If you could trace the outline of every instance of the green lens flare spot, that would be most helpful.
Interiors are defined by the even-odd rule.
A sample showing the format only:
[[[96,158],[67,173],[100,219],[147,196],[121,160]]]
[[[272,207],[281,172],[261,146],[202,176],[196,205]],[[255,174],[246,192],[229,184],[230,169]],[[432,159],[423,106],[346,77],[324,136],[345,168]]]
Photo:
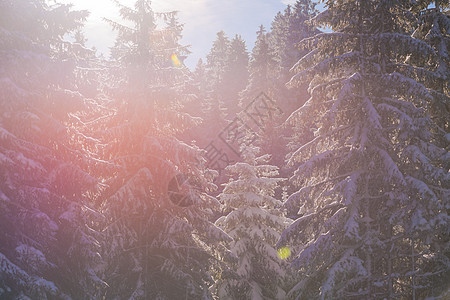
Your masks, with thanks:
[[[278,257],[281,259],[287,259],[291,254],[291,250],[287,247],[282,247],[277,250]]]

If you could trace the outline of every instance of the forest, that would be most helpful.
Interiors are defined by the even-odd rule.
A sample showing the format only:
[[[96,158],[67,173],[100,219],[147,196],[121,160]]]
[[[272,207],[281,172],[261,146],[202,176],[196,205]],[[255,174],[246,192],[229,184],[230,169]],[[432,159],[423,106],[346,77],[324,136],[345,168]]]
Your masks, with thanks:
[[[87,46],[83,27],[90,12],[48,0],[0,0],[0,299],[243,299],[450,299],[450,128],[450,4],[445,0],[326,0],[320,12],[312,0],[298,0],[274,16],[270,28],[255,28],[256,42],[249,46],[240,35],[230,36],[220,30],[207,55],[192,71],[183,64],[191,49],[182,43],[183,27],[176,12],[154,12],[151,0],[136,0],[133,7],[111,1],[123,21],[104,20],[118,36],[108,58]]]

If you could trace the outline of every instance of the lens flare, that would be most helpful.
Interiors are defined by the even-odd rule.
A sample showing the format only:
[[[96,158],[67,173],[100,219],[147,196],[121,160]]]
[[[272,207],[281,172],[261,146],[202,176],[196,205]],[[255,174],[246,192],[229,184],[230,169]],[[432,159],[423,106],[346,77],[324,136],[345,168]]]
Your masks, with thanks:
[[[181,67],[181,62],[177,56],[176,54],[172,54],[171,57],[172,63],[174,67]]]
[[[286,247],[282,247],[277,250],[278,257],[281,259],[286,259],[291,255],[291,251],[288,247],[284,246]]]

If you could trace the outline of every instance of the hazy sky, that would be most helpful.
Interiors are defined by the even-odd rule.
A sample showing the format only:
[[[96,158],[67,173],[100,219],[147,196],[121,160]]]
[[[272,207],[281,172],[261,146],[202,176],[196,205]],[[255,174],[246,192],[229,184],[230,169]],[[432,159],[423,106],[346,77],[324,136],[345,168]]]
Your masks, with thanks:
[[[266,28],[270,28],[270,23],[278,11],[283,11],[288,3],[294,3],[296,0],[228,0],[224,1],[210,0],[153,0],[152,7],[155,12],[161,12],[179,10],[179,21],[184,24],[182,44],[191,44],[192,53],[185,62],[190,68],[194,68],[199,58],[204,58],[211,47],[218,31],[224,30],[230,39],[236,34],[240,34],[246,42],[248,50],[252,50],[259,24],[263,24]],[[109,47],[114,43],[115,35],[103,20],[103,18],[118,20],[118,9],[111,0],[60,0],[60,2],[74,4],[74,9],[88,9],[91,13],[85,27],[86,36],[88,40],[88,46],[94,46],[101,52],[109,55]],[[118,0],[123,4],[132,7],[135,0]]]

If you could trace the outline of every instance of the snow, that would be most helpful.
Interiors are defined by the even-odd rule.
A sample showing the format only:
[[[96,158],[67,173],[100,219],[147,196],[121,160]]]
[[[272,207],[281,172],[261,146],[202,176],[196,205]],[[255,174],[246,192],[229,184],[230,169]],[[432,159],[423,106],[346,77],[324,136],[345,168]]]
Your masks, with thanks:
[[[360,230],[359,223],[358,225],[359,213],[358,208],[356,204],[351,207],[348,218],[345,224],[344,228],[345,232],[344,237],[345,237],[350,241],[355,242],[359,242],[361,238],[359,234]]]
[[[47,291],[51,294],[56,295],[58,292],[58,290],[54,283],[52,282],[39,277],[35,277],[32,279],[32,283],[37,286]]]
[[[331,230],[324,233],[320,234],[318,238],[307,245],[304,249],[299,252],[298,258],[296,258],[292,264],[294,267],[299,268],[303,265],[307,265],[313,263],[315,256],[316,258],[316,253],[328,253],[328,255],[332,253],[331,251],[333,247],[332,234]]]
[[[371,126],[370,130],[378,130],[382,129],[382,124],[381,126],[380,121],[381,117],[373,106],[372,102],[366,97],[364,98],[363,99],[363,111],[365,112],[366,120],[367,121],[368,121]]]
[[[40,119],[37,115],[28,111],[26,111],[21,113],[20,112],[20,117],[24,119],[24,120],[39,121]]]
[[[1,93],[9,98],[10,97],[20,98],[24,98],[30,94],[29,92],[20,87],[10,78],[2,77],[0,80]]]
[[[48,215],[43,212],[39,211],[37,211],[32,214],[33,218],[35,218],[37,223],[46,224],[48,227],[52,232],[56,232],[57,231],[59,227],[58,226]]]
[[[411,185],[412,188],[416,190],[423,199],[431,198],[432,202],[436,202],[437,198],[437,197],[433,191],[429,188],[429,186],[422,181],[418,179],[411,176],[406,176],[405,178],[407,182]]]
[[[17,284],[24,285],[29,279],[29,277],[27,273],[17,266],[10,261],[4,254],[0,253],[0,271],[7,276],[12,277]]]
[[[333,160],[338,159],[343,156],[342,155],[343,150],[339,149],[334,149],[332,150],[327,150],[317,154],[311,157],[310,159],[299,166],[296,171],[296,175],[298,176],[300,175],[306,177],[310,176],[313,171],[318,167],[329,163]]]
[[[44,169],[42,165],[34,160],[26,157],[22,154],[24,153],[16,153],[15,158],[16,162],[17,161],[26,167],[27,170],[31,171],[31,170],[35,171],[39,171],[44,172]]]
[[[12,134],[4,128],[0,126],[0,140],[6,140],[8,138],[14,137],[14,135]]]
[[[58,293],[59,291],[53,282],[46,280],[43,278],[35,276],[31,276],[19,267],[11,262],[6,256],[0,253],[0,271],[6,276],[10,278],[17,284],[23,287],[30,287],[35,288],[39,290],[45,291],[55,296],[56,295],[63,299],[69,299],[66,295]],[[38,250],[31,247],[26,250],[28,253],[29,251],[41,257],[42,253]],[[18,246],[18,251],[24,251],[28,246]]]
[[[10,200],[0,189],[0,201],[6,202],[10,202]]]
[[[345,281],[345,275],[351,273],[355,273],[355,277],[362,278],[367,275],[367,271],[364,267],[364,262],[356,256],[353,256],[353,249],[348,249],[342,254],[340,259],[335,263],[332,266],[327,273],[327,279],[324,284],[320,287],[322,299],[327,299],[333,294],[329,294],[331,291],[342,283],[337,281]]]
[[[335,67],[340,65],[353,64],[357,61],[357,59],[361,57],[361,53],[357,51],[352,51],[347,53],[346,53],[329,58],[325,59],[321,61],[317,64],[302,71],[293,76],[287,84],[289,86],[294,86],[298,83],[307,81],[312,79],[314,76],[326,74],[332,68],[329,66],[333,65]],[[302,62],[299,62],[299,65],[296,67],[302,66]]]
[[[12,160],[7,156],[4,154],[0,152],[0,161],[1,163],[6,165],[7,164],[14,164],[13,160]]]
[[[395,72],[390,74],[385,74],[381,76],[381,80],[383,80],[383,84],[385,84],[388,86],[392,86],[395,90],[396,88],[399,92],[403,91],[406,95],[412,96],[416,99],[423,99],[431,102],[433,98],[423,84],[419,83],[418,82],[399,73]],[[425,107],[428,106],[426,102],[422,100],[418,104]]]
[[[409,288],[409,277],[447,266],[445,237],[448,233],[450,133],[446,133],[445,111],[433,113],[447,105],[448,53],[447,44],[450,19],[440,11],[430,11],[429,20],[419,18],[427,33],[406,18],[415,16],[393,2],[381,1],[365,7],[366,16],[356,1],[329,1],[330,8],[316,16],[313,23],[324,22],[337,32],[319,34],[300,42],[307,53],[290,70],[295,73],[289,85],[309,86],[310,100],[292,113],[279,133],[289,141],[288,167],[282,173],[291,176],[281,197],[278,168],[269,164],[269,155],[257,156],[258,148],[249,146],[236,164],[227,167],[230,177],[218,199],[207,189],[215,187],[200,150],[182,129],[199,124],[200,117],[191,117],[182,107],[186,98],[194,98],[197,105],[210,100],[231,87],[220,82],[218,90],[207,78],[205,96],[188,70],[132,63],[153,60],[127,52],[127,64],[117,58],[112,67],[91,57],[100,67],[94,67],[71,50],[93,52],[79,45],[70,45],[59,40],[65,30],[57,6],[53,12],[39,1],[18,0],[0,4],[5,9],[0,14],[27,6],[36,10],[38,28],[6,30],[11,24],[0,22],[1,49],[0,101],[3,106],[0,118],[0,211],[0,226],[14,224],[14,229],[2,231],[2,250],[0,257],[0,298],[15,285],[21,298],[68,298],[59,291],[60,282],[69,276],[80,290],[106,277],[111,281],[109,297],[145,298],[147,285],[156,276],[183,287],[190,298],[214,298],[208,287],[216,280],[219,298],[231,296],[230,290],[250,292],[240,297],[255,299],[282,298],[338,298],[365,296],[367,285],[386,293],[389,276],[406,277],[390,287],[405,293],[391,296],[408,298],[409,290],[434,283],[431,276]],[[301,53],[281,53],[276,34],[270,42],[276,60],[270,70],[271,92],[285,102],[300,103],[306,88],[285,92],[283,84],[288,74],[284,57]],[[180,208],[167,201],[167,179],[174,171],[190,173],[199,182],[193,206]],[[124,18],[136,21],[136,30],[121,29],[118,36],[126,49],[142,50],[137,40],[147,47],[149,32],[139,35],[141,17],[123,7]],[[147,52],[162,59],[167,36],[158,31],[159,44]],[[277,257],[277,246],[290,246],[293,256],[283,260]],[[86,84],[93,89],[92,99],[85,99],[78,87]],[[133,64],[136,69],[157,69],[144,76],[128,67]],[[26,16],[19,12],[11,17],[23,25]],[[378,28],[379,12],[390,19]],[[417,38],[395,31],[403,31],[416,29]],[[298,16],[279,14],[283,22]],[[54,283],[38,275],[52,273]],[[109,224],[102,235],[90,228],[102,229]],[[282,290],[296,285],[288,296]],[[296,221],[285,218],[285,208]],[[280,167],[284,165],[283,158],[275,158]],[[270,283],[272,289],[273,295],[265,295]],[[119,74],[101,75],[111,69]],[[295,190],[284,203],[288,191]],[[71,181],[67,188],[58,184]],[[367,25],[355,28],[361,20]],[[83,77],[91,73],[99,78]],[[96,100],[109,102],[103,106]],[[293,45],[295,41],[280,41]],[[73,265],[76,270],[64,270]],[[210,222],[220,215],[215,224]]]
[[[387,180],[391,181],[395,180],[394,179],[401,184],[405,184],[405,180],[401,171],[399,170],[397,165],[391,157],[385,150],[378,147],[374,147],[379,155],[382,162],[386,171]]]
[[[76,220],[77,214],[75,210],[75,207],[71,206],[59,216],[60,221],[61,220],[65,220],[69,222],[75,222]]]
[[[341,207],[327,220],[323,223],[324,228],[339,228],[344,218],[347,214],[347,209],[343,207]]]
[[[396,107],[393,106],[385,103],[381,103],[377,105],[377,108],[381,111],[391,114],[391,115],[394,114],[399,118],[400,122],[400,127],[402,128],[406,128],[411,127],[413,123],[413,119],[407,114],[402,111]]]
[[[15,249],[19,256],[23,256],[27,258],[25,259],[29,259],[31,258],[32,260],[44,262],[46,261],[44,254],[39,250],[31,246],[29,246],[25,244],[21,244]]]

